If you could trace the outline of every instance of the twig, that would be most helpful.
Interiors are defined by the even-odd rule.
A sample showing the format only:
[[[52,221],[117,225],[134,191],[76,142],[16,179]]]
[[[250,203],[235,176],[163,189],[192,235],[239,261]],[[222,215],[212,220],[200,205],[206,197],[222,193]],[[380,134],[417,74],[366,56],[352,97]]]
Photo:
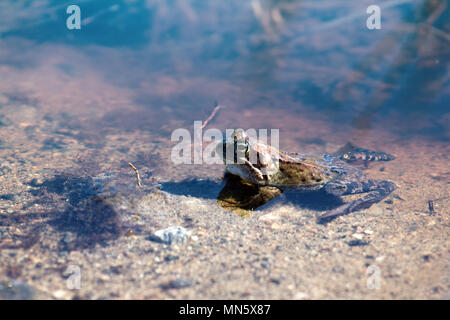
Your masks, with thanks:
[[[137,180],[137,185],[140,187],[142,187],[142,185],[138,169],[130,162],[128,163],[131,168],[135,171]]]
[[[209,121],[211,121],[217,112],[221,107],[221,106],[216,103],[216,106],[210,115],[203,123],[201,129],[205,128]]]
[[[207,126],[208,122],[212,120],[218,111],[221,107],[216,101],[216,105],[209,117],[202,123],[201,129],[203,129]],[[196,138],[197,140],[198,141],[202,141],[201,132],[201,130],[196,131],[195,129],[194,131],[194,136],[195,134],[194,142]],[[195,141],[194,143],[194,155],[195,157],[195,152],[200,152],[203,148],[201,143],[200,146],[196,146]],[[197,150],[198,147],[202,148],[201,149],[201,150]]]

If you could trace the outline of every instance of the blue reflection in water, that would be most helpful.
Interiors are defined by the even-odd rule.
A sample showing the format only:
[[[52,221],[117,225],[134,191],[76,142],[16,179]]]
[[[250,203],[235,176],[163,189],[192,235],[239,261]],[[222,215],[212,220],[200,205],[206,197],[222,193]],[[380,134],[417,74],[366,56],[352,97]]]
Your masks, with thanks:
[[[42,43],[56,43],[78,48],[89,47],[91,58],[98,61],[108,80],[122,86],[132,87],[148,74],[158,71],[176,77],[203,77],[222,80],[261,93],[261,97],[270,96],[277,111],[283,108],[287,112],[299,112],[305,108],[316,112],[329,112],[332,119],[338,123],[347,122],[357,127],[367,127],[387,116],[396,118],[406,131],[416,131],[408,123],[412,118],[423,117],[430,121],[427,131],[437,136],[446,130],[447,123],[434,120],[448,113],[448,61],[450,49],[450,22],[444,1],[428,0],[395,0],[381,3],[382,17],[382,30],[370,30],[366,29],[367,9],[371,1],[322,1],[256,0],[245,2],[239,0],[219,1],[98,1],[77,1],[82,13],[82,30],[72,31],[65,29],[67,7],[72,1],[4,1],[0,6],[0,38],[5,39],[25,38],[34,41],[35,45]],[[190,105],[211,101],[210,92],[203,97],[176,94],[163,98],[148,96],[137,98],[138,102],[148,101],[149,109],[158,104],[166,104],[183,108],[181,101],[192,111]],[[120,53],[125,50],[127,59],[122,59],[120,69],[105,62],[103,53],[92,50],[92,46],[112,48]],[[245,108],[257,108],[258,98],[254,98],[254,104]],[[123,70],[129,70],[130,74],[124,77]],[[138,69],[147,71],[142,73],[132,72]],[[61,66],[65,70],[71,70],[69,66]],[[282,103],[286,100],[298,103]]]

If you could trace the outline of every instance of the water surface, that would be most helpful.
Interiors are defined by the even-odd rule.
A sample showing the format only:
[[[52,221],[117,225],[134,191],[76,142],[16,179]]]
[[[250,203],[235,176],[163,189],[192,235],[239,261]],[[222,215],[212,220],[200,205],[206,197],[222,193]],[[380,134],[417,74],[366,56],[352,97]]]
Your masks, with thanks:
[[[381,30],[369,30],[366,26],[368,1],[360,1],[356,4],[345,1],[125,1],[80,1],[82,30],[67,30],[66,25],[66,9],[70,1],[33,1],[3,1],[0,8],[0,62],[2,74],[0,88],[4,95],[36,99],[39,103],[39,112],[54,114],[66,113],[72,126],[93,134],[100,129],[105,132],[110,129],[128,131],[137,128],[165,136],[178,126],[191,127],[194,120],[205,119],[217,101],[228,109],[216,119],[215,125],[220,128],[237,126],[279,128],[281,123],[270,121],[267,116],[286,118],[283,135],[293,135],[300,119],[320,119],[322,126],[331,126],[334,130],[351,136],[354,129],[388,131],[404,136],[425,135],[434,140],[449,139],[448,114],[450,34],[446,1],[404,0],[381,2]],[[316,136],[320,139],[321,129],[317,128]],[[243,112],[248,112],[250,117],[242,117]]]

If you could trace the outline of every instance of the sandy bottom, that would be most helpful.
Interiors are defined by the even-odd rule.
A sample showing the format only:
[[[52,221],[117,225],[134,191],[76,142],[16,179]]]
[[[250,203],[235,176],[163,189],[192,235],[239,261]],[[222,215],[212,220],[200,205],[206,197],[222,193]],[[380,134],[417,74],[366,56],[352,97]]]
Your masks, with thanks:
[[[361,147],[385,151],[395,155],[396,161],[372,164],[365,170],[371,178],[394,181],[399,187],[388,198],[366,210],[338,218],[325,225],[317,224],[315,216],[336,205],[334,199],[327,199],[320,194],[285,193],[243,218],[234,212],[224,209],[217,204],[217,196],[224,185],[222,165],[173,165],[170,160],[170,133],[163,137],[139,129],[126,131],[111,129],[104,133],[93,125],[91,133],[72,124],[69,114],[44,112],[29,101],[21,101],[1,94],[0,146],[0,298],[99,299],[395,299],[449,299],[449,180],[449,143],[420,138],[408,139],[376,131],[336,133],[320,120],[309,121],[303,117],[288,120],[280,118],[272,127],[285,125],[280,135],[282,147],[291,151],[304,150],[332,152],[348,140]],[[172,226],[183,226],[192,233],[187,242],[168,245],[149,240],[153,232]],[[231,120],[222,122],[223,127],[237,127],[252,117],[254,124],[265,128],[264,121],[244,113],[236,125]],[[137,188],[135,175],[127,162],[132,162],[140,171],[143,187]],[[271,110],[260,109],[260,119],[270,119]]]

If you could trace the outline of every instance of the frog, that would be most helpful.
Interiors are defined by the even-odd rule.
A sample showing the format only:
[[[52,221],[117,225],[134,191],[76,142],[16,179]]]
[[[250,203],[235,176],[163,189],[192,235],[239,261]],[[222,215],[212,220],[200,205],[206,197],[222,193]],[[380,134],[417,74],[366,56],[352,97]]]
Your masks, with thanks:
[[[317,219],[319,223],[324,223],[346,214],[365,209],[383,200],[397,188],[396,184],[390,181],[382,180],[374,180],[367,177],[363,170],[351,164],[360,161],[390,161],[396,158],[391,154],[356,147],[349,143],[335,153],[327,154],[318,154],[303,152],[288,152],[282,151],[249,135],[242,129],[235,129],[229,137],[218,143],[215,151],[222,159],[228,173],[239,178],[245,183],[260,188],[265,188],[276,193],[275,197],[285,191],[309,191],[322,190],[331,195],[339,197],[348,195],[363,194],[361,198],[346,202],[335,208],[319,215]]]

